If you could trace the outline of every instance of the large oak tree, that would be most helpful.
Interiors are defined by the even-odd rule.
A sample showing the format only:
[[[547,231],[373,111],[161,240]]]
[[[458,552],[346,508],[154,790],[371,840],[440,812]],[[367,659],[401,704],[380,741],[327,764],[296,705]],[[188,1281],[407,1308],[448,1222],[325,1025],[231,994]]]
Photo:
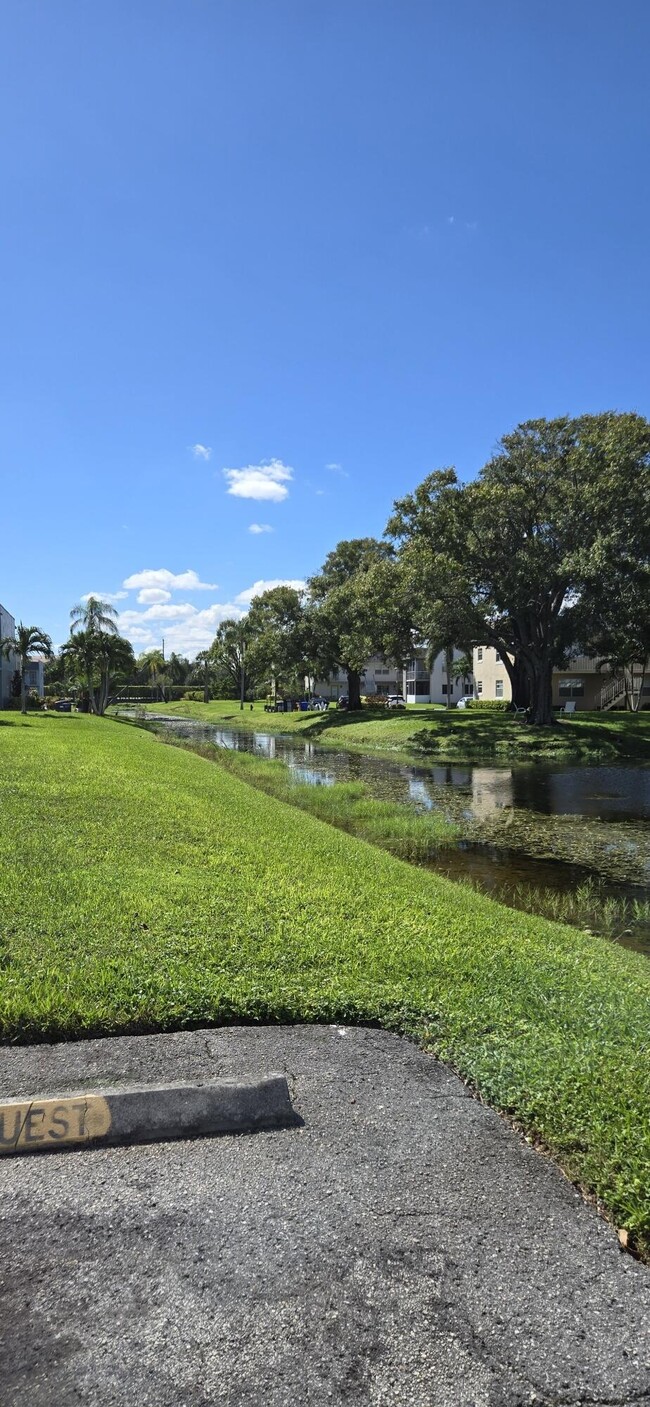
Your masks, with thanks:
[[[475,481],[461,485],[453,468],[430,474],[414,492],[396,503],[386,533],[396,541],[410,572],[430,581],[437,600],[445,597],[445,578],[435,563],[446,563],[445,572],[465,584],[467,614],[474,620],[474,642],[494,645],[510,675],[515,701],[527,703],[532,723],[549,724],[552,720],[552,670],[563,665],[575,643],[595,635],[594,606],[597,597],[615,596],[629,576],[650,560],[650,423],[638,414],[608,414],[525,422],[504,438]],[[650,602],[640,598],[636,604],[639,620],[649,613]]]

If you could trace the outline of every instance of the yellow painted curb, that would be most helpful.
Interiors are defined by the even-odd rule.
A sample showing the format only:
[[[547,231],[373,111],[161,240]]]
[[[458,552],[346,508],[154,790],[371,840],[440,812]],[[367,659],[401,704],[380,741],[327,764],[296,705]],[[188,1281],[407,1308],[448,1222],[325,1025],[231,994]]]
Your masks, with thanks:
[[[22,1151],[37,1151],[44,1147],[56,1147],[81,1144],[108,1135],[112,1121],[108,1103],[105,1097],[90,1095],[66,1099],[48,1099],[0,1103],[0,1156]]]

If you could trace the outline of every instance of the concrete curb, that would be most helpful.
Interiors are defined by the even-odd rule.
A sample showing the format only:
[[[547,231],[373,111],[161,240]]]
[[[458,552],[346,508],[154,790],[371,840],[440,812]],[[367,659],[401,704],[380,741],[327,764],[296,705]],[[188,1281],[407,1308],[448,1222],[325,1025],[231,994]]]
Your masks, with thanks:
[[[302,1122],[293,1110],[286,1078],[279,1074],[256,1080],[244,1081],[226,1080],[203,1084],[170,1084],[158,1086],[132,1086],[70,1096],[0,1102],[0,1156],[55,1150],[65,1147],[120,1143],[135,1143],[295,1126]]]

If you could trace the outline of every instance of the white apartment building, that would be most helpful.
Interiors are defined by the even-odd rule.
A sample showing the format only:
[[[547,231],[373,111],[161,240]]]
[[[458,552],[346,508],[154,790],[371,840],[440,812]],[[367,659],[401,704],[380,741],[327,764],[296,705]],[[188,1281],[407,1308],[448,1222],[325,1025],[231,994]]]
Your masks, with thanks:
[[[473,694],[473,681],[471,676],[460,676],[456,669],[452,668],[451,678],[447,679],[445,653],[440,653],[434,660],[429,670],[424,655],[416,656],[408,662],[403,672],[402,691],[407,704],[425,703],[456,704],[461,697]],[[454,649],[453,658],[456,662],[463,658],[463,652]]]
[[[450,702],[454,703],[464,695],[472,693],[472,678],[460,678],[452,671],[451,681],[447,680],[444,654],[439,654],[433,662],[431,669],[427,668],[423,655],[408,661],[405,668],[390,663],[380,655],[372,656],[366,663],[361,673],[361,692],[363,696],[386,696],[390,694],[402,694],[407,704],[424,703],[446,704],[448,686]],[[313,693],[328,699],[336,699],[347,692],[347,674],[341,670],[331,674],[328,679],[313,681]],[[457,650],[453,654],[456,661],[462,657],[461,652]]]
[[[361,673],[361,692],[363,696],[386,695],[402,692],[402,668],[389,664],[381,655],[374,655],[366,663]],[[347,674],[343,669],[334,672],[326,679],[317,679],[312,682],[312,693],[324,698],[334,700],[347,693]]]

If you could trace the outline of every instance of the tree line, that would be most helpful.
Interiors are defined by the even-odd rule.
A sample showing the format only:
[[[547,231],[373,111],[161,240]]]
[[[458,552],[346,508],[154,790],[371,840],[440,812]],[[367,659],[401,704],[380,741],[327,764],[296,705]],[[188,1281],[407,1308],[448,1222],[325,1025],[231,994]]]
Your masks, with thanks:
[[[49,669],[50,677],[81,679],[91,711],[102,713],[117,682],[147,680],[162,697],[169,683],[198,686],[204,696],[247,697],[264,690],[303,694],[306,678],[345,672],[349,709],[360,708],[364,664],[375,653],[400,666],[422,648],[432,656],[445,652],[449,678],[455,648],[469,655],[474,645],[493,645],[511,680],[513,707],[525,708],[533,725],[552,722],[552,672],[565,666],[575,651],[599,657],[624,678],[637,666],[643,679],[650,651],[650,423],[638,413],[609,413],[524,422],[503,438],[474,480],[463,482],[453,467],[429,473],[412,493],[395,502],[382,539],[367,537],[340,541],[301,593],[283,585],[255,597],[246,618],[223,621],[210,647],[191,660],[153,650],[136,660],[131,645],[119,636],[113,607],[93,598],[73,610],[71,637]],[[47,636],[37,630],[42,654],[52,650]],[[632,704],[641,700],[641,689],[630,693]]]

